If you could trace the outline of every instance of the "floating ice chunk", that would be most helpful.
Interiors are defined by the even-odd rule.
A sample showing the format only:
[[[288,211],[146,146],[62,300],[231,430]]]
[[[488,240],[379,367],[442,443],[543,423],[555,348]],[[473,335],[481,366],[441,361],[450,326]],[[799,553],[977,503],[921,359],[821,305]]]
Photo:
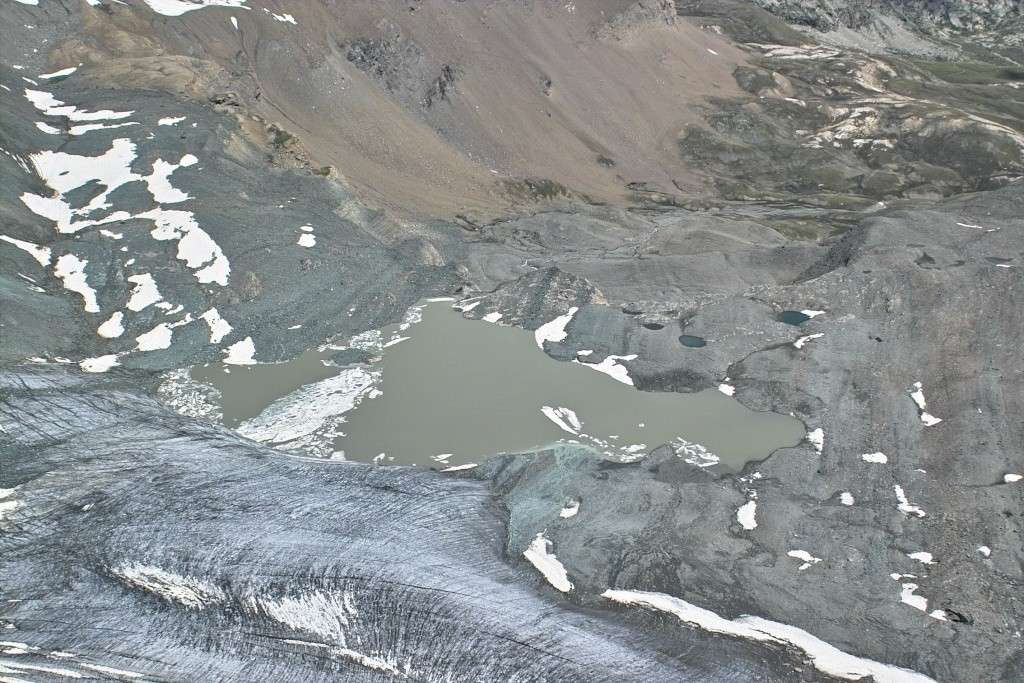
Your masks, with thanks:
[[[112,570],[114,574],[133,586],[157,595],[165,600],[179,603],[187,608],[198,610],[227,600],[224,591],[214,584],[204,580],[185,576],[164,570],[155,566],[138,563],[122,564]]]
[[[170,117],[160,118],[158,121],[158,126],[171,126],[175,125],[180,122],[186,120],[187,116],[182,116],[178,117]]]
[[[205,7],[219,6],[250,10],[245,5],[246,0],[143,0],[155,12],[162,15],[175,17],[180,16],[188,12],[201,9]]]
[[[1013,473],[1004,474],[1003,479],[1004,483],[1015,483],[1024,479],[1024,475]]]
[[[137,217],[153,220],[157,227],[150,232],[153,238],[159,240],[178,240],[177,258],[184,261],[189,268],[196,269],[195,275],[200,283],[216,283],[227,287],[230,270],[230,264],[220,247],[196,222],[192,212],[157,208],[138,215]]]
[[[816,557],[804,550],[792,550],[787,552],[788,556],[799,560],[804,563],[798,567],[798,571],[803,571],[809,568],[813,565],[821,562],[821,558]]]
[[[807,433],[806,438],[812,445],[819,454],[823,452],[824,438],[823,428],[819,427]]]
[[[136,312],[143,310],[148,306],[162,300],[162,297],[151,274],[147,273],[137,275],[133,275],[126,279],[134,285],[130,298],[126,305],[129,310]]]
[[[908,392],[918,408],[921,422],[926,426],[933,426],[943,421],[927,412],[927,406],[921,382],[915,382],[912,387]]]
[[[566,569],[556,557],[554,553],[550,551],[551,543],[545,536],[543,532],[539,532],[523,555],[547,580],[553,587],[562,592],[568,592],[573,589],[573,584],[569,581]]]
[[[496,323],[502,319],[503,314],[499,312],[494,312],[484,315],[482,318],[483,321],[491,323]]]
[[[338,375],[310,384],[277,400],[256,417],[243,423],[237,430],[244,436],[258,441],[277,445],[313,437],[319,431],[329,426],[358,405],[365,395],[379,382],[380,372],[354,367],[343,369]],[[242,344],[248,343],[237,355],[248,364],[252,363],[253,348],[251,337],[228,348],[229,352]]]
[[[936,563],[934,560],[933,556],[930,552],[920,551],[919,552],[909,553],[908,557],[924,564],[931,565]]]
[[[540,411],[561,429],[577,436],[582,428],[582,424],[575,412],[570,409],[562,407],[557,407],[543,406]]]
[[[977,548],[977,551],[985,557],[990,557],[991,553],[991,549],[987,546],[983,545]]]
[[[0,235],[0,240],[8,243],[26,252],[30,255],[42,266],[47,266],[51,263],[52,253],[49,247],[42,246],[26,241],[13,238],[6,235]]]
[[[737,520],[743,529],[747,530],[751,530],[757,527],[756,516],[756,509],[757,505],[755,500],[750,500],[738,509],[736,515]]]
[[[117,354],[110,354],[98,357],[85,359],[80,362],[79,366],[83,371],[93,373],[102,373],[107,371],[113,367],[119,365]]]
[[[637,354],[624,355],[626,356],[609,355],[604,358],[601,363],[596,364],[590,363],[580,363],[580,361],[574,359],[573,362],[580,364],[586,367],[608,375],[620,382],[632,386],[635,384],[629,375],[628,370],[625,366],[618,364],[618,361],[623,360],[629,361],[638,358]]]
[[[849,492],[841,492],[840,499],[841,503],[846,506],[850,506],[854,505],[855,501],[854,496]]]
[[[481,300],[472,301],[464,300],[452,305],[453,308],[462,312],[468,312],[474,309],[481,304]]]
[[[462,471],[472,469],[478,466],[476,463],[469,463],[467,464],[459,465],[445,468],[440,471],[442,472],[451,472]]]
[[[880,452],[875,452],[871,453],[866,453],[861,456],[862,460],[869,463],[884,464],[888,463],[887,457],[884,453]]]
[[[251,365],[257,363],[254,359],[255,351],[254,343],[251,337],[246,338],[231,345],[224,351],[226,358],[222,361],[226,364],[237,365]]]
[[[304,233],[298,237],[297,244],[300,246],[308,248],[314,247],[316,244],[316,238],[314,234],[308,233]]]
[[[578,310],[578,307],[571,307],[566,314],[559,316],[537,328],[534,334],[537,345],[543,350],[545,342],[560,342],[565,340],[567,336],[566,328]]]
[[[857,680],[870,676],[878,683],[936,683],[930,678],[910,670],[847,654],[813,635],[799,628],[753,616],[742,616],[731,621],[716,613],[671,596],[659,593],[608,589],[601,596],[621,604],[637,606],[673,614],[681,621],[709,632],[729,635],[759,642],[771,642],[788,644],[806,653],[816,669],[828,675],[851,680]]]
[[[65,289],[80,294],[84,301],[84,308],[86,312],[96,313],[100,312],[94,289],[88,285],[85,270],[88,261],[71,254],[65,254],[58,258],[54,271],[54,275],[62,280]]]
[[[118,338],[124,333],[125,329],[123,323],[124,314],[120,311],[113,313],[110,318],[99,326],[96,333],[105,338]]]
[[[566,504],[559,512],[559,516],[564,519],[573,517],[577,515],[580,507],[580,500],[573,499]]]
[[[910,503],[909,502],[903,488],[899,485],[894,485],[894,491],[898,501],[898,510],[906,515],[912,514],[920,518],[926,516],[926,513],[919,507]]]
[[[712,467],[720,462],[720,457],[708,450],[701,444],[688,441],[679,436],[670,443],[678,457],[684,457],[684,462],[702,468]]]
[[[793,342],[793,346],[798,349],[801,349],[807,342],[823,337],[825,333],[816,333],[804,336],[799,338]]]
[[[717,388],[723,394],[727,396],[734,396],[736,390],[734,386],[726,383],[720,383]]]
[[[221,316],[216,308],[211,308],[200,316],[208,325],[210,333],[210,344],[218,344],[228,335],[232,332],[232,326],[225,320]]]
[[[68,76],[72,74],[77,71],[78,66],[65,68],[51,73],[41,74],[37,77],[44,79],[49,79],[61,77]]]

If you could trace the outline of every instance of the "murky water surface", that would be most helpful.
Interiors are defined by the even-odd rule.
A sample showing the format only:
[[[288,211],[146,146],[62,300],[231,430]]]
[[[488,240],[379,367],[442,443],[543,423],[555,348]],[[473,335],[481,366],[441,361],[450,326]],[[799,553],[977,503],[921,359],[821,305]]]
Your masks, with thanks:
[[[786,416],[751,411],[714,389],[696,394],[642,392],[584,364],[555,361],[538,349],[531,332],[464,318],[446,302],[428,303],[405,324],[355,338],[346,346],[312,350],[287,363],[250,366],[213,365],[194,369],[192,378],[213,385],[220,391],[225,423],[249,436],[276,445],[356,460],[444,467],[478,462],[488,454],[522,451],[562,441],[579,442],[618,459],[636,458],[661,444],[671,444],[691,464],[737,470],[750,461],[765,458],[773,449],[798,443],[804,435],[801,423]],[[601,360],[595,353],[579,360]]]

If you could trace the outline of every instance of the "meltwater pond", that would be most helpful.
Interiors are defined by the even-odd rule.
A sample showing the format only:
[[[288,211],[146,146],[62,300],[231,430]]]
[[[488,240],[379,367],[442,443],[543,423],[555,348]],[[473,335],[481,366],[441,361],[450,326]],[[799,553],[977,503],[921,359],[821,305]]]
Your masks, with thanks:
[[[245,435],[279,447],[346,459],[444,468],[475,463],[490,454],[525,451],[562,441],[585,444],[611,457],[626,460],[636,458],[661,445],[670,444],[680,456],[695,465],[737,470],[751,460],[763,459],[775,449],[796,444],[803,438],[803,426],[794,418],[752,411],[714,389],[694,394],[642,392],[587,364],[556,361],[538,349],[531,332],[483,321],[466,319],[447,302],[430,302],[414,308],[405,323],[357,336],[344,345],[312,350],[287,363],[229,367],[217,364],[193,370],[192,378],[217,388],[225,423]]]

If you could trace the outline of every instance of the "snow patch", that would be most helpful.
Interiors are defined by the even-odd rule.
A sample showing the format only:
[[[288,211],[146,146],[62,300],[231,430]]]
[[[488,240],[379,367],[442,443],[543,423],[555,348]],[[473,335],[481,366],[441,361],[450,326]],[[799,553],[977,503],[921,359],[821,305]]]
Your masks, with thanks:
[[[49,265],[52,257],[52,253],[49,247],[42,246],[26,241],[13,238],[6,235],[0,235],[0,240],[8,243],[24,251],[34,258],[41,266],[45,267]]]
[[[751,530],[757,527],[756,516],[756,509],[757,505],[755,500],[750,500],[738,509],[736,515],[737,520],[743,529],[747,530]]]
[[[124,333],[125,329],[123,323],[124,316],[123,312],[119,311],[112,314],[110,318],[100,325],[97,330],[97,334],[102,337],[111,339],[120,337]]]
[[[621,604],[637,606],[673,614],[681,621],[710,632],[739,637],[758,642],[771,642],[788,644],[805,652],[815,667],[824,674],[851,680],[857,680],[870,676],[878,683],[934,683],[933,679],[910,670],[851,655],[840,650],[802,629],[754,616],[744,616],[731,620],[725,618],[714,612],[665,594],[651,592],[608,589],[601,596]]]
[[[103,356],[85,359],[80,362],[79,366],[83,371],[91,373],[102,373],[107,371],[113,367],[119,365],[117,353]]]
[[[886,464],[888,461],[887,456],[881,452],[876,452],[872,453],[866,453],[861,456],[862,460],[869,463],[882,464]]]
[[[539,348],[543,350],[545,342],[560,342],[565,340],[567,336],[566,328],[578,310],[578,307],[571,307],[566,314],[559,316],[537,328],[534,334],[536,342]],[[463,308],[464,311],[469,309]]]
[[[211,308],[200,316],[208,325],[210,333],[210,338],[209,340],[211,344],[218,344],[227,336],[232,332],[232,326],[222,318],[216,308]]]
[[[85,270],[88,261],[71,254],[65,254],[58,258],[54,271],[54,275],[63,281],[64,288],[81,295],[84,301],[84,311],[99,314],[100,310],[96,298],[96,292],[88,285]]]
[[[943,421],[927,412],[927,406],[921,382],[915,382],[912,387],[908,392],[918,408],[921,422],[926,426],[933,426]]]
[[[226,600],[226,594],[218,587],[210,582],[169,572],[155,566],[138,563],[130,563],[114,568],[113,573],[131,585],[157,595],[165,600],[179,603],[187,608],[199,610]]]
[[[235,365],[252,365],[256,363],[254,359],[255,351],[255,346],[251,336],[246,338],[231,345],[224,352],[226,356],[222,362],[226,364]]]
[[[569,581],[566,569],[551,550],[551,543],[541,531],[535,537],[523,555],[547,580],[553,587],[562,592],[568,592],[573,589],[573,584]]]
[[[798,571],[803,571],[822,561],[821,558],[816,557],[804,550],[791,550],[787,552],[788,556],[799,560],[804,563],[798,567]]]
[[[636,353],[624,356],[608,355],[599,364],[583,363],[574,359],[573,362],[608,375],[618,381],[633,387],[634,383],[629,375],[628,370],[625,366],[619,364],[618,362],[623,360],[628,361],[634,360],[638,357]]]
[[[824,434],[823,429],[819,427],[807,433],[806,438],[813,446],[817,453],[821,454],[823,450],[824,440]]]

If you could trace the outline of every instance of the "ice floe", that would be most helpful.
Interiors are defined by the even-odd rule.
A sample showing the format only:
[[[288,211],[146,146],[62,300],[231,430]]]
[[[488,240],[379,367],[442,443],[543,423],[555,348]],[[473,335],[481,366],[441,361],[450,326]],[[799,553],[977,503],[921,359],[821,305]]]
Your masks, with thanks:
[[[733,636],[755,641],[787,644],[805,652],[816,669],[825,674],[850,680],[857,680],[870,676],[878,683],[934,683],[933,679],[911,670],[848,654],[800,628],[754,616],[742,616],[730,620],[712,611],[665,594],[651,592],[608,589],[601,596],[621,604],[642,607],[671,614],[681,621],[709,632]]]
[[[441,470],[441,472],[450,472],[463,471],[475,468],[478,466],[476,463],[468,463],[460,465],[448,467]]]
[[[542,325],[535,330],[534,335],[538,347],[543,350],[545,342],[560,342],[565,340],[567,336],[566,328],[578,310],[578,307],[571,307],[566,314],[559,316],[552,320]],[[464,311],[469,309],[463,308]]]
[[[87,282],[85,270],[88,261],[71,254],[65,254],[58,258],[54,270],[54,275],[63,281],[64,288],[81,295],[84,301],[84,308],[86,312],[96,313],[100,312],[96,297],[96,292]]]
[[[680,437],[676,437],[670,444],[678,457],[682,457],[686,463],[693,465],[700,468],[705,468],[717,465],[720,461],[720,457],[716,454],[706,449],[703,445],[689,441]]]
[[[355,367],[344,369],[337,375],[306,386],[277,400],[256,417],[239,425],[238,432],[244,436],[262,442],[277,445],[306,440],[293,445],[311,445],[318,432],[330,432],[324,436],[327,442],[333,441],[334,430],[338,424],[344,420],[344,414],[355,408],[364,397],[380,380],[380,372]]]
[[[756,516],[756,510],[757,504],[755,500],[750,500],[739,508],[736,513],[737,520],[743,529],[747,530],[751,530],[757,527]]]
[[[921,382],[914,382],[912,387],[908,392],[918,408],[921,422],[926,426],[933,426],[943,421],[927,412],[927,406]]]
[[[582,423],[575,412],[570,409],[562,407],[553,407],[544,405],[540,411],[561,429],[571,434],[578,435],[582,427]]]
[[[541,531],[535,537],[523,555],[545,578],[553,587],[562,592],[568,592],[573,589],[573,584],[569,581],[566,569],[551,550],[551,543]]]

